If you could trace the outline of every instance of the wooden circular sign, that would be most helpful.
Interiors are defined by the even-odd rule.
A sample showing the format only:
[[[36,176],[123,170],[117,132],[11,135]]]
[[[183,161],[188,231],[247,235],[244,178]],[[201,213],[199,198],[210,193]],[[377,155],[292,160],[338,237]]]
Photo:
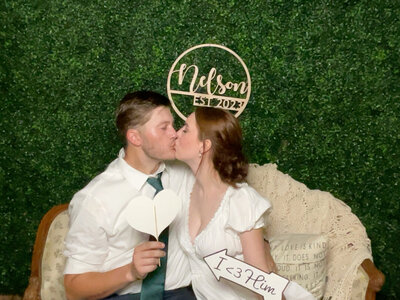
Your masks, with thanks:
[[[184,120],[193,111],[195,106],[215,107],[227,110],[232,112],[236,118],[242,113],[248,102],[251,91],[251,80],[247,67],[241,58],[233,51],[225,46],[213,44],[202,44],[193,47],[182,53],[174,62],[169,72],[167,84],[167,92],[173,108],[178,115]]]

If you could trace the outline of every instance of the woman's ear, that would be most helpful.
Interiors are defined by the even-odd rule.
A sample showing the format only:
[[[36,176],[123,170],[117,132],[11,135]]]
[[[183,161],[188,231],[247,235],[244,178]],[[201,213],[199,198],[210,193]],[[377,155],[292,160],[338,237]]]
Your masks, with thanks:
[[[207,152],[211,149],[212,143],[210,139],[207,139],[203,141],[203,154]]]
[[[136,129],[128,129],[126,133],[126,141],[135,146],[141,146],[142,142],[141,136],[138,130]]]

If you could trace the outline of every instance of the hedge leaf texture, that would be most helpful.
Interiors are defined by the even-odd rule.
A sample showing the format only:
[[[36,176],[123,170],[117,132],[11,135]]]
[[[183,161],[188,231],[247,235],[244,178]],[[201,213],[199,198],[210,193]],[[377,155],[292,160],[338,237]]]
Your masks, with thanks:
[[[176,58],[185,50],[197,44],[214,43],[226,46],[238,53],[247,65],[252,79],[252,93],[247,108],[240,118],[244,133],[246,152],[251,162],[262,164],[270,162],[276,163],[279,169],[310,187],[327,191],[346,202],[363,222],[371,239],[375,265],[385,273],[387,281],[377,299],[400,299],[397,280],[400,276],[399,266],[400,134],[400,1],[379,0],[305,1],[296,0],[246,1],[231,0],[179,1],[166,0],[50,1],[17,0],[0,2],[0,80],[1,84],[0,129],[0,181],[1,187],[0,210],[0,294],[22,294],[28,283],[31,255],[37,227],[41,218],[52,206],[66,202],[95,175],[101,172],[116,155],[121,146],[114,124],[114,111],[119,100],[129,91],[148,89],[166,94],[166,83],[169,69]]]

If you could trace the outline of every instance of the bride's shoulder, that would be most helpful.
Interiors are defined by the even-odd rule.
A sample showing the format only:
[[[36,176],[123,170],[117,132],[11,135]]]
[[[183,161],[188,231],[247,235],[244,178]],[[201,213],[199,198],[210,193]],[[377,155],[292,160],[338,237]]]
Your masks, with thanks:
[[[246,182],[242,182],[242,183],[237,184],[235,188],[232,188],[232,194],[231,198],[241,202],[241,203],[246,202],[252,202],[252,203],[261,201],[264,202],[266,201],[269,202],[265,197],[261,196],[254,188],[247,183]]]

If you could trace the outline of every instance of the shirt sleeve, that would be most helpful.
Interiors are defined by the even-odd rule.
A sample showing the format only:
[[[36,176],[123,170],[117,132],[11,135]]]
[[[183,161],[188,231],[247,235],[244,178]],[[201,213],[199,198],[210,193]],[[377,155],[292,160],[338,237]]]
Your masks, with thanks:
[[[72,200],[69,207],[70,227],[69,231],[65,240],[65,249],[64,254],[67,259],[64,274],[78,274],[88,272],[100,272],[108,253],[108,243],[106,234],[103,226],[101,220],[106,220],[100,205],[94,199],[87,195],[81,193],[77,193]]]
[[[242,184],[239,188],[234,190],[227,206],[227,222],[225,228],[239,233],[263,227],[265,225],[263,216],[271,206],[270,202],[257,193],[254,189],[246,184]]]

